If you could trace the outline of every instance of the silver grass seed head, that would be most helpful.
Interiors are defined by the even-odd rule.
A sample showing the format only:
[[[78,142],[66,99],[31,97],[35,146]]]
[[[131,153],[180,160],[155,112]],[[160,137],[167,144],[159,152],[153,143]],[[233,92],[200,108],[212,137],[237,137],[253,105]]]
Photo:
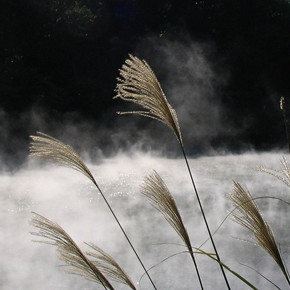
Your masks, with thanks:
[[[287,279],[287,271],[285,267],[277,244],[272,230],[270,226],[264,219],[251,195],[249,191],[244,190],[242,186],[238,182],[234,181],[233,189],[229,197],[233,204],[240,214],[233,214],[235,221],[252,232],[258,245],[266,251],[276,262]]]
[[[141,193],[145,195],[156,209],[161,212],[164,217],[180,237],[188,248],[189,252],[192,252],[192,248],[189,236],[185,227],[177,206],[175,201],[172,195],[168,189],[166,185],[158,173],[154,170],[152,174],[147,176],[144,181],[143,185],[141,187]]]
[[[75,152],[71,146],[67,145],[56,139],[44,133],[38,132],[36,136],[29,136],[32,140],[29,150],[30,154],[28,155],[31,157],[35,157],[49,161],[57,164],[62,166],[71,168],[80,172],[90,179],[95,185],[96,182],[92,174],[88,168],[84,163],[77,153]]]
[[[277,170],[269,168],[262,166],[258,166],[256,170],[273,176],[281,181],[285,184],[290,188],[290,168],[289,163],[286,157],[284,155],[281,161],[280,160],[282,167],[278,170]]]
[[[280,109],[283,110],[285,109],[285,100],[283,96],[280,98]]]
[[[40,231],[31,233],[31,234],[47,239],[47,240],[41,242],[49,244],[56,246],[59,254],[59,258],[65,262],[68,268],[68,272],[82,276],[97,283],[102,284],[106,288],[111,289],[115,289],[113,287],[97,266],[89,259],[87,257],[76,244],[73,240],[65,231],[62,227],[46,218],[38,214],[33,213],[33,217],[31,223],[35,227]]]
[[[171,106],[168,101],[155,74],[145,60],[141,60],[135,56],[129,54],[129,58],[125,62],[120,70],[120,77],[116,79],[118,82],[116,88],[117,95],[113,98],[119,98],[125,101],[129,101],[141,106],[143,110],[138,111],[116,112],[119,114],[135,114],[158,120],[166,124],[174,133],[180,143],[182,143],[181,133],[176,112]]]

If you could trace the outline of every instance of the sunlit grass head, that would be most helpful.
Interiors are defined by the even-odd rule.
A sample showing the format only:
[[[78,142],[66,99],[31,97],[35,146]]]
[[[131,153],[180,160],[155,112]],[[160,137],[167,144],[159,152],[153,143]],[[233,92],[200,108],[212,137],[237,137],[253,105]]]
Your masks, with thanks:
[[[257,169],[257,170],[271,175],[283,182],[290,188],[290,167],[287,159],[284,155],[281,161],[281,164],[282,166],[280,170],[274,170],[276,169],[268,168],[263,166],[259,166]]]
[[[288,279],[287,269],[284,265],[282,258],[280,254],[279,248],[274,236],[273,232],[270,226],[264,219],[257,205],[253,199],[249,191],[246,191],[238,182],[234,182],[233,189],[229,197],[236,209],[241,214],[233,214],[235,221],[252,232],[254,236],[256,243],[268,253],[276,262],[287,279]]]
[[[117,95],[114,97],[135,103],[141,106],[144,110],[117,112],[120,114],[135,114],[155,119],[164,123],[172,129],[178,140],[182,143],[182,139],[178,119],[175,111],[171,106],[168,101],[155,74],[146,61],[140,59],[135,56],[129,55],[129,57],[125,62],[125,63],[120,70],[120,77],[117,78],[118,82],[116,88]]]
[[[38,132],[38,136],[30,136],[32,140],[30,148],[30,156],[35,157],[49,161],[67,167],[74,169],[80,172],[86,176],[94,183],[96,182],[92,174],[88,168],[84,163],[80,157],[74,150],[72,147],[44,133]]]
[[[192,251],[190,240],[186,229],[183,222],[177,206],[175,201],[169,190],[164,182],[160,176],[156,171],[152,171],[154,172],[146,177],[141,187],[141,193],[145,195],[149,199],[151,203],[157,210],[161,212],[164,217],[173,228],[178,234],[185,244],[190,252]]]

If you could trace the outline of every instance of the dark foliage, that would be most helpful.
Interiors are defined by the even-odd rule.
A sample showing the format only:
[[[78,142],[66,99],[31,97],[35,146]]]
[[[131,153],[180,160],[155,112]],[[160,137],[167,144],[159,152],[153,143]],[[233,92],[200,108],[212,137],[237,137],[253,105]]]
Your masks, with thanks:
[[[243,127],[246,119],[248,123],[246,131],[225,142],[229,147],[239,148],[239,144],[251,144],[260,150],[284,145],[285,136],[281,112],[279,112],[279,99],[283,95],[288,103],[290,88],[289,76],[290,72],[290,6],[287,0],[206,0],[202,1],[152,0],[111,0],[103,1],[82,0],[76,1],[64,0],[39,1],[35,0],[3,0],[0,12],[0,39],[2,46],[0,57],[1,76],[0,81],[0,114],[2,130],[7,138],[26,127],[23,118],[21,124],[14,123],[3,127],[10,120],[16,121],[22,118],[22,114],[36,108],[61,121],[64,114],[78,114],[82,118],[92,121],[99,121],[112,111],[114,90],[119,68],[129,53],[133,53],[141,40],[148,36],[163,35],[164,39],[177,39],[181,42],[185,33],[194,41],[214,43],[215,55],[209,57],[219,57],[224,59],[225,70],[229,71],[229,80],[219,95],[227,113],[227,118],[233,127]],[[221,135],[220,139],[213,140],[213,145],[220,146],[224,143]],[[29,125],[28,129],[23,131],[24,135],[29,135]]]

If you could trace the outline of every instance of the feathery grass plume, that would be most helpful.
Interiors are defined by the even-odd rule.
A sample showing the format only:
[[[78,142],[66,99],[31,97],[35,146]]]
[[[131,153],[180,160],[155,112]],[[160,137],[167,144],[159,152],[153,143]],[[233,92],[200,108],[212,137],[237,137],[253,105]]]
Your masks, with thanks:
[[[145,110],[137,111],[117,112],[120,114],[136,114],[158,120],[164,123],[173,130],[179,142],[182,143],[182,139],[178,119],[175,111],[171,106],[168,101],[155,74],[145,60],[141,60],[135,56],[129,54],[129,59],[126,60],[125,63],[120,70],[120,74],[121,78],[117,78],[118,82],[116,88],[117,95],[113,98],[118,98],[135,103],[141,106]]]
[[[175,111],[169,103],[154,73],[145,60],[141,60],[135,56],[129,55],[130,58],[125,61],[125,63],[120,70],[120,78],[117,78],[118,82],[116,88],[117,95],[113,98],[118,98],[135,103],[143,107],[144,111],[139,111],[117,112],[120,114],[135,114],[155,119],[164,123],[170,127],[176,136],[181,148],[191,180],[197,200],[209,235],[212,244],[218,260],[220,260],[205,214],[199,197],[183,145],[178,119]],[[230,289],[230,286],[223,268],[222,264],[220,264],[221,271],[228,289]]]
[[[51,241],[39,241],[48,244],[56,245],[60,258],[67,264],[69,273],[77,274],[102,285],[106,289],[114,289],[113,287],[94,262],[87,258],[85,254],[81,250],[67,233],[57,224],[38,214],[33,213],[34,216],[31,222],[33,226],[39,229],[39,232],[34,232],[31,234],[45,238]]]
[[[93,262],[98,269],[108,277],[117,282],[122,283],[128,286],[132,289],[136,289],[136,288],[133,283],[129,277],[126,273],[113,258],[101,249],[94,244],[90,243],[85,243],[94,251],[92,252],[86,252],[87,255],[96,259]]]
[[[266,173],[271,175],[283,182],[290,188],[290,167],[286,157],[283,156],[282,160],[281,161],[282,167],[280,170],[276,170],[264,167],[265,166],[259,166],[257,169],[258,171]]]
[[[130,240],[119,220],[115,214],[113,210],[95,179],[90,171],[79,156],[73,149],[71,146],[67,145],[56,139],[44,133],[38,132],[38,136],[30,136],[33,141],[30,147],[30,156],[48,160],[60,165],[74,169],[80,172],[90,179],[94,184],[97,188],[122,232],[141,265],[152,285],[154,289],[157,289],[145,266],[142,261]]]
[[[183,241],[186,246],[190,252],[192,252],[192,248],[189,236],[183,222],[175,201],[172,195],[168,189],[166,185],[158,173],[154,169],[152,174],[145,177],[144,183],[141,186],[141,193],[147,197],[151,203],[157,210],[161,212],[164,217],[173,228]]]
[[[52,137],[44,133],[38,132],[38,136],[30,136],[32,140],[30,148],[30,157],[37,157],[43,159],[48,160],[60,165],[74,169],[80,172],[86,176],[94,183],[96,182],[92,174],[82,160],[74,150],[71,146],[67,145]]]
[[[258,245],[266,251],[276,262],[280,268],[286,278],[287,282],[290,284],[287,268],[285,266],[273,233],[269,225],[263,218],[258,208],[249,191],[244,190],[242,186],[238,182],[234,181],[234,186],[229,198],[232,202],[234,206],[240,213],[240,215],[236,214],[233,214],[235,221],[252,232]]]
[[[183,222],[175,201],[173,197],[168,189],[166,185],[158,173],[154,169],[153,174],[146,176],[144,183],[141,187],[141,193],[145,195],[149,199],[151,203],[157,210],[161,212],[164,217],[173,228],[183,241],[188,249],[193,261],[197,274],[200,284],[202,290],[203,288],[201,278],[199,273],[196,261],[194,257],[192,248],[189,236]]]

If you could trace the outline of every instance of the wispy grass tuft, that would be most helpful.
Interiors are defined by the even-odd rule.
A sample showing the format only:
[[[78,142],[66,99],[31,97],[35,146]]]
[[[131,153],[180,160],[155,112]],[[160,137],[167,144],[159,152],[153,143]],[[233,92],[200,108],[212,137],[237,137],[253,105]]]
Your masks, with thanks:
[[[47,239],[50,241],[39,241],[41,242],[49,244],[56,246],[59,253],[60,258],[65,262],[68,267],[68,272],[75,274],[80,275],[90,280],[102,285],[106,289],[114,289],[112,285],[102,273],[96,264],[87,257],[81,250],[67,233],[57,224],[38,214],[33,213],[34,216],[31,222],[33,226],[39,229],[39,232],[32,232],[33,235],[42,237]]]
[[[290,284],[288,272],[284,265],[283,260],[280,254],[279,248],[277,244],[273,233],[271,228],[267,222],[263,218],[258,208],[249,191],[244,190],[242,186],[237,182],[234,181],[233,189],[229,197],[235,207],[240,213],[240,215],[236,214],[233,214],[235,221],[252,232],[258,245],[266,251],[276,262],[279,267],[283,273],[288,283]]]
[[[164,217],[173,228],[183,241],[186,246],[191,253],[192,251],[191,243],[186,229],[183,222],[175,201],[172,195],[168,189],[166,185],[158,173],[154,169],[153,173],[147,176],[146,177],[141,187],[141,193],[145,195],[156,209],[161,212]]]
[[[71,168],[80,172],[90,179],[92,182],[96,184],[96,182],[92,174],[79,156],[73,149],[72,147],[68,145],[63,143],[56,139],[44,133],[38,132],[38,136],[30,136],[32,140],[30,148],[30,156],[35,157],[49,161],[67,167]]]
[[[193,252],[189,236],[185,227],[177,206],[175,201],[173,197],[162,179],[156,171],[154,171],[153,174],[146,176],[144,183],[141,187],[141,193],[145,195],[149,199],[151,203],[157,210],[161,212],[164,217],[180,237],[183,241],[189,252],[192,258],[196,271],[199,281],[201,287],[203,290],[203,287],[201,279]]]
[[[262,166],[257,167],[257,170],[271,175],[283,182],[290,188],[290,167],[286,157],[283,157],[281,161],[282,167],[280,170],[276,170]]]
[[[168,101],[155,74],[145,60],[141,60],[135,56],[129,54],[129,59],[126,60],[125,63],[120,70],[120,78],[117,78],[118,82],[116,88],[117,95],[113,98],[118,98],[135,103],[141,106],[145,110],[136,111],[117,112],[120,114],[136,114],[158,120],[164,123],[172,129],[178,140],[182,143],[182,139],[178,119],[175,111],[171,106]]]

